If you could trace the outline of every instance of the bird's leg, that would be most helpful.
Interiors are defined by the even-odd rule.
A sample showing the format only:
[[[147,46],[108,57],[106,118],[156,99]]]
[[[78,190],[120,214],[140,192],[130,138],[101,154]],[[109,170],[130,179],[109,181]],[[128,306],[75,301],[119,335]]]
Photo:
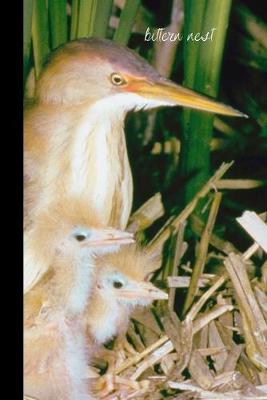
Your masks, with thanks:
[[[93,388],[93,392],[100,400],[100,398],[104,398],[114,391],[115,387],[115,376],[107,373],[101,377],[94,381],[92,379],[92,383],[90,385],[92,391]]]
[[[149,389],[149,381],[144,381],[138,382],[129,378],[121,377],[123,376],[115,375],[111,382],[110,390],[106,391],[102,391],[101,394],[97,393],[98,397],[104,400],[118,400],[135,399],[137,394],[142,395]]]
[[[108,366],[107,371],[105,375],[108,376],[115,375],[115,371],[118,364],[119,365],[124,361],[126,357],[123,344],[118,343],[116,339],[113,349],[114,350],[109,350],[104,347],[102,347],[100,351],[99,350],[97,356],[102,358],[103,359],[108,362]]]
[[[127,357],[128,354],[132,355],[136,355],[136,352],[127,340],[126,336],[123,334],[119,335],[115,341],[113,349],[111,350],[103,346],[99,347],[94,354],[95,363],[93,361],[94,366],[99,367],[98,363],[99,364],[98,360],[104,361],[108,364],[107,373],[113,374],[117,366],[121,364]]]
[[[131,355],[136,355],[138,353],[134,348],[129,342],[127,339],[126,335],[122,335],[118,341],[118,346],[121,346],[121,350],[123,350],[125,352],[130,354]]]
[[[109,350],[102,346],[95,355],[99,358],[103,359],[108,362],[108,369],[105,375],[96,380],[94,384],[94,392],[97,393],[98,398],[105,398],[113,392],[116,388],[116,367],[122,363],[126,359],[128,354],[136,354],[136,352],[127,340],[126,335],[121,333],[116,340],[114,346],[113,350]]]
[[[117,379],[116,374],[116,367],[122,363],[127,357],[127,355],[134,355],[137,353],[128,341],[125,334],[120,334],[115,342],[113,350],[111,351],[103,347],[97,352],[97,357],[101,357],[106,361],[108,361],[108,369],[106,374],[98,379],[95,384],[93,389],[97,391],[97,396],[100,398],[105,398],[113,392],[116,388],[116,383]]]
[[[114,374],[107,372],[102,376],[96,379],[90,379],[91,383],[90,386],[95,394],[99,399],[105,397],[114,391]],[[113,350],[110,350],[103,346],[101,346],[94,352],[94,356],[91,360],[91,363],[95,366],[100,367],[100,363],[103,369],[106,363],[108,364],[108,371],[111,366],[113,372],[115,369],[116,355]]]
[[[107,362],[108,369],[110,365],[114,365],[116,360],[116,355],[114,351],[115,350],[111,350],[103,346],[100,346],[94,354],[94,359],[97,360],[93,363],[98,367],[98,360],[103,360],[106,364]],[[102,367],[103,370],[106,367]],[[102,366],[102,363],[101,364]]]
[[[128,341],[125,333],[121,334],[120,333],[115,342],[113,350],[116,355],[116,365],[120,365],[127,357],[129,355],[136,355],[137,353],[135,349],[133,347]]]

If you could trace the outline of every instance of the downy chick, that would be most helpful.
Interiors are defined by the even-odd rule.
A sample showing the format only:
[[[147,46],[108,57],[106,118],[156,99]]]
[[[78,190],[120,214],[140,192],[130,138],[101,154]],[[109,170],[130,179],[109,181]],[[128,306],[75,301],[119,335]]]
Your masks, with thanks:
[[[133,242],[132,235],[111,228],[105,229],[96,226],[95,220],[88,228],[80,219],[76,224],[71,218],[60,223],[56,218],[51,220],[50,215],[44,215],[43,230],[38,239],[45,250],[52,254],[46,259],[49,263],[45,273],[32,289],[24,295],[24,381],[25,395],[35,397],[39,400],[91,400],[85,378],[87,369],[87,356],[85,342],[85,334],[81,317],[91,292],[94,280],[95,260],[95,255],[118,249],[119,245]]]
[[[105,247],[104,252],[109,252],[109,243],[111,251],[118,250],[121,244],[124,244],[124,238],[126,244],[134,242],[133,235],[110,227],[104,227],[93,211],[88,209],[88,205],[85,206],[84,202],[76,198],[69,198],[66,194],[60,203],[51,204],[49,208],[45,209],[37,216],[33,217],[33,223],[29,220],[29,225],[24,234],[24,293],[26,293],[36,284],[48,270],[53,261],[63,237],[73,230],[73,236],[75,233],[75,228],[90,227],[94,232],[96,239],[99,232],[99,239],[102,239],[102,235],[105,234]],[[69,255],[66,245],[61,256],[65,253],[64,257],[68,259]],[[101,245],[98,250],[101,252]]]
[[[125,333],[127,329],[128,324],[131,313],[137,306],[146,306],[152,303],[153,300],[162,299],[168,299],[168,295],[154,286],[151,282],[146,281],[147,271],[150,263],[154,261],[146,252],[135,245],[131,245],[122,247],[118,252],[101,256],[96,259],[96,280],[92,294],[85,312],[85,322],[87,325],[87,333],[98,345],[106,342],[116,335]]]

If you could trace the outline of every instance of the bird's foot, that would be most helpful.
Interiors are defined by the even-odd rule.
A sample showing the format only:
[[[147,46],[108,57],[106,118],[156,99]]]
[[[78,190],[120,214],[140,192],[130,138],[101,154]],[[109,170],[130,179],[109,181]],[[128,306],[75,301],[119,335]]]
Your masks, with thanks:
[[[102,385],[105,384],[107,385],[97,392],[97,398],[104,400],[133,400],[137,398],[145,393],[149,390],[149,382],[147,381],[138,382],[134,380],[124,377],[107,374],[101,382]]]
[[[135,355],[138,353],[134,348],[129,342],[127,339],[126,335],[124,335],[118,337],[115,343],[113,350],[116,355],[116,359],[118,360],[117,364],[120,363],[126,359],[129,355]],[[117,357],[120,355],[121,357]]]
[[[96,396],[97,394],[97,398],[101,399],[104,398],[113,392],[115,388],[115,376],[112,374],[107,373],[103,376],[96,380],[96,381],[92,386],[93,391]]]

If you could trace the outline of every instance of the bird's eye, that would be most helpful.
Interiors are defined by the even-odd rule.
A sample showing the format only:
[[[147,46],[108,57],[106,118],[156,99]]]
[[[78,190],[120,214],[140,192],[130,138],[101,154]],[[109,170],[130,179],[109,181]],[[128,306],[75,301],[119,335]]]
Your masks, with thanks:
[[[86,238],[86,236],[82,234],[76,234],[75,237],[76,240],[80,242],[85,240]]]
[[[115,288],[119,288],[118,289],[122,287],[123,287],[123,283],[120,281],[114,281],[113,283],[113,287]]]
[[[125,79],[118,73],[114,73],[112,74],[111,75],[111,80],[112,84],[116,86],[120,86],[126,83]]]

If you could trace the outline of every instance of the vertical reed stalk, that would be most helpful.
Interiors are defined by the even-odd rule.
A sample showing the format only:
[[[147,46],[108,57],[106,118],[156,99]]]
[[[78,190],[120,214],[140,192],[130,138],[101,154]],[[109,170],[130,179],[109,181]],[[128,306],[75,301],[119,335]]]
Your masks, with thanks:
[[[141,0],[127,0],[121,13],[119,24],[119,25],[114,35],[114,36],[113,40],[123,45],[127,45],[128,42],[130,38],[135,19]]]
[[[184,85],[197,91],[213,97],[217,96],[226,34],[231,6],[231,0],[198,0],[197,2],[193,0],[185,0],[185,19],[184,36],[185,40],[184,57]],[[185,203],[189,202],[197,192],[202,185],[208,180],[210,171],[210,143],[212,135],[214,115],[198,111],[184,110],[183,115],[183,128],[180,171],[182,175],[192,177],[185,187]],[[192,31],[195,34],[200,31],[203,36],[210,32],[210,40],[202,41],[187,41],[187,37]],[[212,29],[215,28],[212,36]]]
[[[92,31],[92,29],[95,19],[96,6],[97,2],[96,0],[80,0],[79,13],[78,19],[77,34],[77,38],[81,38],[90,36]]]
[[[33,0],[24,0],[23,5],[23,82],[25,83],[26,78],[29,70],[29,63],[31,44],[31,36],[32,16]]]
[[[97,3],[93,29],[92,34],[93,36],[98,37],[105,38],[107,33],[108,26],[111,13],[112,10],[113,0],[98,0]]]
[[[49,0],[48,3],[49,20],[51,33],[51,45],[52,49],[56,48],[67,41],[67,18],[66,7],[67,5],[66,0],[59,0],[55,1],[53,0]]]
[[[49,41],[48,18],[48,11],[46,5],[46,1],[44,0],[33,1],[32,31],[33,49],[34,56],[35,76],[37,80],[38,78],[44,61],[48,55],[50,51],[49,46]]]
[[[72,40],[76,39],[77,35],[78,18],[79,14],[79,0],[72,0],[71,9],[71,26],[70,39]]]

